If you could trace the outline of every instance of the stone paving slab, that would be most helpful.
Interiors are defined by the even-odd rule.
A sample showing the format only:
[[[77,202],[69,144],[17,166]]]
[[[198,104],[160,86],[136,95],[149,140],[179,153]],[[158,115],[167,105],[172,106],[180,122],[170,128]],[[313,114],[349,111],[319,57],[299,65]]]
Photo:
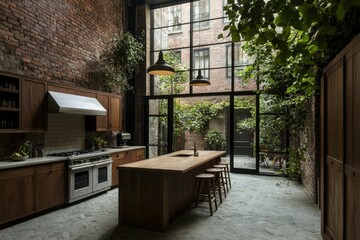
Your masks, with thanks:
[[[310,240],[321,239],[320,230],[320,210],[313,202],[303,186],[295,182],[279,177],[260,176],[237,174],[232,174],[232,188],[223,202],[213,216],[209,216],[209,211],[206,203],[201,204],[199,208],[192,209],[189,215],[183,214],[173,222],[165,233],[159,233],[131,227],[117,225],[118,205],[118,190],[114,189],[93,198],[7,228],[0,231],[0,240],[36,239],[45,240],[51,239],[58,240],[64,239],[89,240],[105,239],[188,240],[200,240],[204,239],[213,240],[271,240]]]

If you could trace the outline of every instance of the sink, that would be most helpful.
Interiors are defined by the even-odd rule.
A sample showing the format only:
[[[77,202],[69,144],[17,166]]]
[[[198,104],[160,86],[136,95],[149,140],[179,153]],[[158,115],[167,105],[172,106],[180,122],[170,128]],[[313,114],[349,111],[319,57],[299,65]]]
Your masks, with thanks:
[[[178,154],[176,155],[171,156],[173,157],[189,157],[194,155],[192,154]]]

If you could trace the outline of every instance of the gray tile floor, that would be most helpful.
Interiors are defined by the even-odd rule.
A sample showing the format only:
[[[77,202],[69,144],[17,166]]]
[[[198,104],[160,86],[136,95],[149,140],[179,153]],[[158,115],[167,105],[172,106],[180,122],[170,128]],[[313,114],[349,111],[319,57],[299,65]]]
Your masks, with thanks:
[[[296,182],[290,181],[277,177],[258,176],[238,174],[232,174],[232,188],[226,199],[212,217],[208,215],[208,209],[205,203],[198,208],[191,211],[189,215],[183,214],[173,222],[165,233],[160,233],[129,227],[117,225],[117,213],[118,207],[117,202],[118,190],[114,189],[106,193],[88,200],[50,213],[13,226],[0,231],[0,239],[4,240],[13,239],[82,239],[86,240],[99,239],[203,239],[217,239],[252,240],[256,239],[287,240],[321,239],[320,230],[320,211],[310,198],[304,187]]]

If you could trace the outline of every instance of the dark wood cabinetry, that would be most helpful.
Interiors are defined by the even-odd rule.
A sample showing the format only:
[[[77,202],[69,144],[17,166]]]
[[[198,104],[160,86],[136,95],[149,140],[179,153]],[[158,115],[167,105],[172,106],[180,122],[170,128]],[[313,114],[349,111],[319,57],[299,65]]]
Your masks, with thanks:
[[[25,167],[23,168],[7,170],[0,171],[0,224],[14,220],[28,215],[34,212],[34,167]]]
[[[66,183],[66,179],[65,162],[54,162],[56,163],[51,163],[33,166],[2,170],[0,172],[0,224],[3,224],[53,207],[66,203],[66,193],[65,189]]]
[[[35,211],[39,211],[43,210],[60,205],[66,202],[66,189],[65,185],[66,181],[65,162],[58,162],[54,163],[37,166],[35,168]]]
[[[112,161],[113,159],[112,168],[112,186],[114,187],[118,185],[118,173],[117,166],[138,161],[145,159],[145,149],[136,149],[134,150],[124,151],[112,154]]]
[[[109,128],[109,96],[104,94],[97,94],[97,99],[107,111],[107,115],[103,116],[96,116],[96,123],[95,123],[97,132],[98,131],[107,131]]]
[[[122,105],[122,101],[121,97],[110,96],[110,100],[109,119],[109,126],[110,130],[116,131],[117,129],[118,131],[122,130],[122,116],[121,111]]]
[[[22,118],[21,125],[22,129],[26,131],[44,131],[46,128],[46,84],[47,83],[28,79],[24,79],[22,82],[21,91],[21,120]]]
[[[1,75],[0,78],[0,132],[8,132],[19,131],[20,127],[20,112],[19,108],[20,104],[20,96],[19,91],[21,83],[19,78],[3,75]]]
[[[360,142],[360,112],[359,108],[360,98],[360,35],[359,35],[346,47],[324,68],[323,77],[321,81],[321,173],[321,232],[324,239],[342,240],[343,239],[360,239],[360,228],[358,227],[360,223],[360,210],[359,206],[360,196],[360,150],[359,146]]]

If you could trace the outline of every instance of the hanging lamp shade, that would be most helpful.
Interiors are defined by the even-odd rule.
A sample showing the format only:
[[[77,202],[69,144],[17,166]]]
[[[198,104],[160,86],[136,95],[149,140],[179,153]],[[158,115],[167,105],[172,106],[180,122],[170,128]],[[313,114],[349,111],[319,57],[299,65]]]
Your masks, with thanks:
[[[210,85],[210,81],[202,76],[201,74],[201,70],[199,68],[198,72],[198,76],[190,82],[190,86],[208,86]]]
[[[148,74],[163,76],[170,75],[174,74],[175,72],[174,68],[167,64],[164,59],[162,51],[159,52],[159,57],[156,63],[148,68],[147,71]]]

